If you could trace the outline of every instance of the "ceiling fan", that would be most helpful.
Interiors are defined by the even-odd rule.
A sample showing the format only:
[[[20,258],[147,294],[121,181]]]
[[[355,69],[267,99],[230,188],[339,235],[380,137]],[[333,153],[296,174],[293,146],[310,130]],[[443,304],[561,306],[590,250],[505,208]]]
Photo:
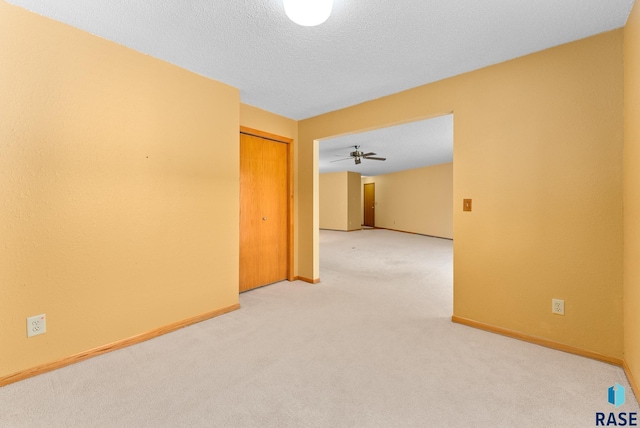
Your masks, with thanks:
[[[361,163],[362,159],[385,161],[387,158],[380,157],[376,157],[376,153],[371,152],[365,153],[359,150],[360,146],[356,145],[354,151],[350,152],[349,157],[332,161],[331,163],[350,159],[354,159],[356,165]]]

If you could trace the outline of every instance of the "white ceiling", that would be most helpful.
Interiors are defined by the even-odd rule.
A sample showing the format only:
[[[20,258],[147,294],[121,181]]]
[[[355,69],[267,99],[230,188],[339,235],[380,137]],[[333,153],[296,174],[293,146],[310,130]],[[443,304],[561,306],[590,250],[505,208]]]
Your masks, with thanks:
[[[297,120],[345,107],[564,43],[624,26],[634,0],[334,0],[333,13],[327,22],[317,27],[301,27],[291,22],[285,15],[281,0],[10,0],[9,2],[240,89],[242,102]]]
[[[449,162],[453,161],[453,115],[447,115],[436,118],[340,137],[322,140],[319,144],[319,169],[321,173],[344,171],[354,171],[366,176],[372,176]],[[380,157],[386,157],[387,161],[364,160],[357,166],[352,159],[342,160],[348,157],[356,145],[360,146],[359,150],[365,153],[374,152]]]
[[[242,102],[297,120],[307,118],[459,74],[623,26],[633,5],[633,0],[336,0],[329,20],[318,27],[300,27],[287,19],[281,0],[117,0],[102,1],[71,0],[7,0],[12,3],[205,76],[239,88]],[[363,141],[362,149],[388,156],[387,165],[401,156],[394,152],[403,146],[389,141],[385,147],[373,148]],[[396,128],[392,141],[409,141],[413,127]],[[424,134],[423,141],[435,141],[435,136]],[[343,140],[335,143],[350,146],[353,140]]]

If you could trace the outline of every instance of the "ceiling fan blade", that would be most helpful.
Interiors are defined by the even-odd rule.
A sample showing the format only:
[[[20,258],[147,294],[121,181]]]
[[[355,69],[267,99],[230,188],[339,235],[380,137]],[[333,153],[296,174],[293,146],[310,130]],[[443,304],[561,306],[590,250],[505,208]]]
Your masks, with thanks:
[[[365,157],[365,159],[372,160],[385,161],[386,159],[387,158],[379,157]]]
[[[369,156],[375,156],[376,154],[377,153],[370,152],[368,153],[362,154],[361,156],[365,158],[367,158]]]
[[[347,157],[347,158],[340,159],[332,161],[329,162],[331,163],[347,160],[352,159],[351,157]]]

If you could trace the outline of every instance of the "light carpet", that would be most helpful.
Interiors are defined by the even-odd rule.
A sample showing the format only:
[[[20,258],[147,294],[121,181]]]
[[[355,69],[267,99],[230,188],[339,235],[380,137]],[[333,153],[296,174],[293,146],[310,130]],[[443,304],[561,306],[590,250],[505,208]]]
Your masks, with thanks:
[[[638,412],[638,406],[621,368],[452,323],[452,241],[383,230],[348,232],[321,231],[321,283],[283,282],[241,294],[242,309],[128,348],[0,388],[0,427],[495,427],[595,427],[595,412]],[[617,382],[627,389],[627,402],[617,410],[607,402],[607,388]]]

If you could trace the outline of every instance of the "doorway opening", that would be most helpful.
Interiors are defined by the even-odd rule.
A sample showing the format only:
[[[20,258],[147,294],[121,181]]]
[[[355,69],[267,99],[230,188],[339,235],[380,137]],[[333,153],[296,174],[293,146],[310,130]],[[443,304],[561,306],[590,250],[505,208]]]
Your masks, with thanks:
[[[324,227],[323,220],[332,218],[333,224],[347,224],[335,220],[337,216],[350,217],[349,202],[354,198],[360,199],[359,213],[363,229],[369,229],[375,234],[388,230],[453,240],[453,136],[453,113],[417,121],[317,140],[318,159],[319,213],[320,279],[323,271],[323,244],[335,240],[335,233],[322,229],[349,231],[332,227]],[[360,173],[360,191],[355,196],[349,191],[340,191],[348,185],[346,180],[335,179],[329,191],[323,185],[328,182],[327,177],[341,172]],[[452,272],[453,244],[442,243],[451,247],[451,261],[445,262]],[[345,235],[356,242],[359,231]],[[369,155],[354,160],[353,152]],[[452,278],[447,284],[445,288],[452,289]],[[385,158],[383,161],[369,158]],[[453,304],[453,294],[449,300]]]

